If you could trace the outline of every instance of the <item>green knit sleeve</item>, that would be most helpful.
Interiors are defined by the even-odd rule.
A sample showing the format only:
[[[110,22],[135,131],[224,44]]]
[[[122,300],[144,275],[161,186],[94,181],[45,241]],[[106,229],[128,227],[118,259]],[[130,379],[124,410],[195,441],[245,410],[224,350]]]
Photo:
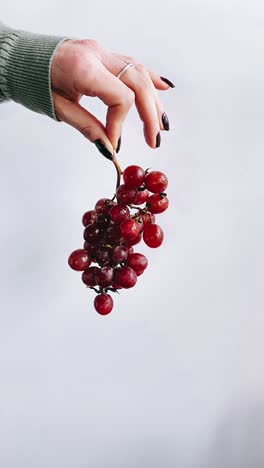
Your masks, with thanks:
[[[11,29],[0,23],[0,101],[12,100],[34,111],[48,116],[56,120],[52,97],[51,88],[50,71],[52,59],[57,48],[66,38],[32,33],[20,30]]]

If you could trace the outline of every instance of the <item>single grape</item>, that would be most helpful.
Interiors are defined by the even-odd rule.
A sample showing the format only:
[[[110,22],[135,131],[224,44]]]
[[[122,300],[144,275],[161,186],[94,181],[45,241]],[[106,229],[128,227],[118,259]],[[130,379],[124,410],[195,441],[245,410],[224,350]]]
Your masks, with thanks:
[[[86,212],[85,212],[82,218],[82,223],[84,227],[85,227],[96,219],[96,211],[94,210],[90,210]]]
[[[86,250],[82,249],[77,249],[71,253],[68,259],[68,263],[71,268],[76,271],[83,271],[87,268],[88,268],[91,262],[91,260]]]
[[[108,227],[110,220],[109,222],[109,218],[104,215],[99,215],[97,218],[96,222],[96,226],[100,229],[104,230],[105,229]]]
[[[104,215],[108,215],[111,208],[113,206],[116,204],[115,202],[107,198],[103,198],[99,200],[98,200],[95,206],[96,213],[99,214]]]
[[[116,197],[119,204],[129,205],[135,203],[133,202],[137,199],[138,193],[136,188],[132,188],[125,186],[127,185],[121,184],[123,185],[120,185],[116,192]]]
[[[123,266],[115,271],[114,281],[118,284],[123,288],[127,289],[132,287],[136,285],[137,280],[137,276],[135,272],[131,267],[127,266]]]
[[[95,257],[97,249],[101,247],[101,244],[99,240],[99,243],[91,244],[90,245],[90,256],[93,262],[94,260],[95,262]]]
[[[150,196],[147,200],[146,204],[148,209],[151,213],[158,214],[163,212],[168,208],[169,202],[168,198],[165,194],[161,193],[162,194],[154,194]]]
[[[153,224],[149,223],[144,228],[143,238],[145,242],[148,246],[152,248],[156,248],[160,246],[162,244],[164,236],[163,232],[161,228],[161,227],[154,223]]]
[[[149,191],[146,189],[142,190],[138,190],[137,198],[134,202],[133,204],[136,205],[142,205],[146,201],[149,196]]]
[[[95,223],[91,223],[85,228],[84,233],[84,239],[88,242],[94,243],[95,242],[100,241],[98,240],[102,237],[102,233],[101,229],[98,228]]]
[[[126,168],[123,173],[123,177],[124,183],[127,187],[140,187],[143,183],[145,179],[145,171],[140,167],[135,165],[131,165]]]
[[[111,258],[114,265],[124,262],[127,259],[128,255],[128,249],[126,246],[118,245],[111,250]]]
[[[109,215],[111,220],[117,223],[120,223],[125,220],[129,218],[129,213],[130,215],[129,208],[126,206],[117,204],[110,209]]]
[[[91,287],[97,286],[96,285],[96,279],[95,277],[96,273],[99,269],[99,268],[95,266],[91,266],[93,267],[90,267],[82,273],[82,280],[86,286]]]
[[[92,258],[92,248],[91,244],[89,244],[86,240],[83,245],[84,251],[85,249],[87,253],[90,258]]]
[[[111,244],[119,242],[121,237],[120,226],[117,224],[113,224],[115,225],[110,225],[106,230],[104,234],[105,240]]]
[[[129,219],[124,221],[120,224],[120,230],[122,238],[126,240],[131,240],[135,238],[139,235],[140,229],[139,223],[133,219]]]
[[[108,266],[105,266],[100,269],[97,270],[95,274],[96,283],[99,287],[104,288],[111,285],[113,280],[114,274],[114,270],[112,267]]]
[[[141,219],[144,225],[144,226],[148,223],[155,223],[155,215],[151,213],[148,213],[148,212],[140,216]]]
[[[109,264],[110,258],[109,251],[110,249],[106,247],[100,246],[94,252],[96,262],[101,266],[105,266]]]
[[[161,172],[157,171],[150,171],[146,176],[145,181],[145,185],[148,190],[153,193],[160,193],[165,191],[168,185],[168,180],[165,174]]]
[[[106,315],[110,313],[112,311],[113,307],[113,300],[111,296],[109,294],[103,293],[104,294],[99,294],[95,297],[94,302],[94,306],[96,311],[101,315]]]
[[[127,265],[129,266],[136,272],[137,276],[141,275],[148,265],[148,261],[146,257],[142,254],[138,253],[132,253],[134,254],[130,254],[127,259],[126,264]]]

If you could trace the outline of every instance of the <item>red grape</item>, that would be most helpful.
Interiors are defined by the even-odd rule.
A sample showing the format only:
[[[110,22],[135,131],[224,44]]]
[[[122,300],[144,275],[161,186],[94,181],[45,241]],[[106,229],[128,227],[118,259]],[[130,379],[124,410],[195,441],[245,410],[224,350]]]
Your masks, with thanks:
[[[108,214],[112,206],[113,206],[116,204],[115,202],[111,200],[106,198],[101,198],[103,199],[98,200],[95,206],[95,211],[96,209],[97,214],[101,214],[106,215]]]
[[[125,205],[121,205],[117,204],[110,209],[109,215],[111,220],[117,223],[120,223],[125,220],[129,218],[129,208]]]
[[[130,255],[129,255],[126,262],[126,265],[130,266],[136,273],[137,275],[138,276],[143,273],[143,271],[147,268],[148,264],[148,260],[147,259],[143,254],[138,253],[134,253]]]
[[[86,250],[82,249],[78,249],[74,251],[73,251],[69,257],[68,259],[68,263],[71,268],[76,271],[83,271],[87,268],[88,268],[91,262],[91,260]]]
[[[89,244],[86,240],[83,245],[84,251],[85,249],[87,253],[90,258],[92,258],[92,248],[91,244]]]
[[[114,270],[112,267],[108,266],[104,266],[95,273],[96,284],[100,287],[103,288],[107,288],[105,287],[110,286],[113,280],[114,274]]]
[[[93,223],[91,223],[85,228],[84,233],[84,239],[88,242],[94,242],[99,240],[102,236],[102,231]]]
[[[156,214],[164,212],[168,207],[169,203],[167,196],[164,194],[152,194],[147,200],[147,204],[146,202],[149,211],[152,213]]]
[[[134,205],[140,205],[144,203],[147,199],[149,195],[149,191],[146,189],[144,190],[138,190],[137,198],[134,202]]]
[[[160,246],[162,244],[164,236],[162,229],[157,224],[153,224],[149,223],[144,228],[143,238],[145,242],[148,246],[152,248],[156,248]]]
[[[122,238],[126,240],[131,240],[135,238],[139,235],[140,229],[139,223],[133,219],[129,219],[124,221],[120,224],[120,230]]]
[[[94,252],[96,262],[101,266],[104,266],[108,264],[110,260],[109,252],[109,248],[101,246],[100,246],[95,250],[95,254]]]
[[[120,185],[116,192],[116,197],[119,204],[123,204],[128,205],[133,204],[136,199],[137,199],[138,193],[136,188],[130,188],[125,185],[121,184],[123,185]]]
[[[165,191],[168,185],[168,180],[165,174],[161,172],[157,171],[150,171],[146,176],[145,181],[145,185],[148,190],[153,193],[160,193]]]
[[[126,168],[123,173],[123,177],[124,183],[127,187],[140,187],[144,181],[145,179],[145,171],[140,167],[135,165],[131,165]]]
[[[104,230],[108,226],[110,221],[109,222],[109,218],[108,218],[104,215],[99,215],[97,218],[96,222],[96,226],[100,229]]]
[[[118,284],[123,288],[127,289],[132,287],[136,285],[137,280],[137,276],[135,272],[131,267],[127,266],[124,266],[116,270],[115,274],[114,281]]]
[[[95,297],[94,302],[94,306],[97,312],[102,315],[106,315],[110,313],[112,311],[113,307],[113,300],[111,296],[109,294],[103,293],[104,294],[99,294]]]
[[[115,225],[110,225],[107,229],[104,234],[105,235],[105,239],[110,243],[115,243],[119,242],[121,235],[120,230],[120,226],[117,224],[113,224]]]
[[[156,248],[162,244],[164,235],[162,230],[155,222],[155,214],[161,213],[168,208],[169,202],[165,191],[169,182],[166,175],[158,171],[145,172],[142,168],[136,165],[132,165],[127,167],[123,173],[123,184],[118,186],[114,199],[102,198],[97,201],[94,208],[85,212],[82,218],[84,243],[82,249],[75,250],[69,257],[68,262],[71,268],[78,271],[82,271],[82,281],[87,287],[96,291],[97,295],[94,301],[94,307],[99,314],[106,315],[113,310],[113,300],[108,292],[132,288],[136,284],[138,276],[142,275],[148,265],[148,261],[144,254],[134,253],[133,246],[139,243],[143,240],[150,248]],[[118,185],[120,180],[120,171],[118,164],[114,163],[119,174],[118,179]],[[89,266],[93,261],[97,266]]]
[[[82,280],[86,286],[91,287],[97,286],[96,285],[96,281],[95,277],[96,273],[99,269],[99,268],[95,266],[91,266],[93,267],[90,267],[82,273]]]
[[[114,247],[111,252],[111,256],[113,264],[117,264],[123,262],[127,259],[128,253],[128,249],[126,246],[122,246],[121,245]]]
[[[96,211],[94,210],[90,210],[86,212],[85,212],[82,218],[82,223],[84,227],[85,227],[96,219]]]
[[[142,215],[141,214],[140,218],[142,221],[144,225],[144,226],[148,223],[155,223],[155,215],[151,213],[146,213]]]

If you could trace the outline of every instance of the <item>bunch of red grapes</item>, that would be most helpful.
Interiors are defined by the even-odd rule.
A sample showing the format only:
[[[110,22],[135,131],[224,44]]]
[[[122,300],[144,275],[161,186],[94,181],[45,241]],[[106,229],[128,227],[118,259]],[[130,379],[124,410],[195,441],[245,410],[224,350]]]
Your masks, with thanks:
[[[115,196],[111,199],[103,198],[97,201],[94,209],[87,211],[83,216],[82,221],[84,228],[84,245],[82,249],[78,249],[72,252],[68,260],[69,266],[76,271],[82,271],[82,281],[89,288],[94,290],[97,294],[94,301],[94,307],[99,314],[106,315],[113,310],[113,299],[109,293],[134,287],[137,281],[137,277],[143,274],[148,264],[148,260],[143,254],[134,252],[134,246],[143,240],[148,247],[157,248],[162,244],[164,236],[162,229],[155,223],[155,215],[164,212],[168,207],[169,202],[165,191],[168,185],[168,179],[164,173],[157,171],[146,171],[135,164],[126,168],[123,173],[123,183],[117,188]]]

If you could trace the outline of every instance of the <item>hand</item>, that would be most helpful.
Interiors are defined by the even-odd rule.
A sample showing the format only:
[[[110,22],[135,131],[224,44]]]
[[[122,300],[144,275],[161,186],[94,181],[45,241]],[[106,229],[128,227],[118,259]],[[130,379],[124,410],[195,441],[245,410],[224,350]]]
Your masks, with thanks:
[[[157,90],[166,90],[174,86],[170,81],[148,70],[141,64],[131,57],[121,55],[110,52],[93,40],[66,40],[58,48],[53,59],[51,69],[51,79],[54,105],[57,118],[69,124],[78,130],[91,141],[95,143],[99,150],[110,160],[115,149],[119,152],[121,139],[122,124],[131,106],[135,102],[138,113],[144,125],[144,134],[146,142],[152,149],[160,146],[160,130],[169,130],[169,122],[158,96]],[[78,103],[83,95],[97,97],[101,99],[108,107],[105,126],[93,115]],[[134,64],[118,80],[117,75],[126,66],[125,62],[130,62]]]

